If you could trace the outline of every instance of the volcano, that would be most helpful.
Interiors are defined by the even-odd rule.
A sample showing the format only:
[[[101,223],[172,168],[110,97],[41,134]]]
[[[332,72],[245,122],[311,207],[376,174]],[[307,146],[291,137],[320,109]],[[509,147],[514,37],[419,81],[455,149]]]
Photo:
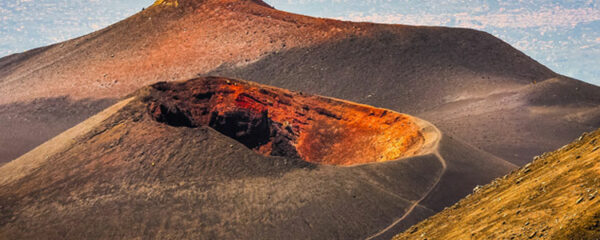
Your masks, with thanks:
[[[484,183],[514,168],[510,163],[444,136],[436,127],[421,119],[392,111],[340,100],[290,91],[239,80],[215,77],[207,77],[172,83],[161,82],[139,90],[134,94],[0,168],[0,198],[2,205],[0,220],[0,237],[10,239],[33,238],[178,238],[209,239],[238,238],[247,239],[270,238],[358,238],[379,237],[394,233],[413,224],[466,194],[464,186]]]
[[[244,79],[302,92],[323,95],[403,112],[427,119],[444,131],[476,147],[522,166],[536,155],[562,146],[582,132],[600,127],[600,88],[558,75],[502,41],[484,32],[466,29],[346,22],[298,15],[279,11],[260,1],[238,0],[179,0],[175,1],[161,1],[131,17],[109,27],[79,38],[0,59],[0,134],[0,161],[5,162],[14,159],[54,136],[107,107],[138,88],[160,81],[186,80],[201,75],[215,75]]]
[[[161,0],[131,17],[89,35],[0,59],[0,162],[7,162],[0,167],[0,238],[146,238],[336,238],[386,238],[455,203],[474,188],[529,162],[533,156],[562,146],[582,132],[600,128],[600,88],[553,72],[489,33],[467,29],[359,23],[309,17],[280,11],[259,0]]]

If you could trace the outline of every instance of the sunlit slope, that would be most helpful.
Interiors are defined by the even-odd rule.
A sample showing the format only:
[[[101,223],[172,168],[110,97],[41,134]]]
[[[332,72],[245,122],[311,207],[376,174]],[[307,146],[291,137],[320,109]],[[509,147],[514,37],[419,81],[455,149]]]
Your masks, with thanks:
[[[544,154],[523,168],[478,189],[471,195],[451,207],[398,235],[393,239],[564,239],[596,239],[600,237],[600,206],[598,196],[600,185],[600,129],[590,134],[585,134],[574,142],[554,152]]]

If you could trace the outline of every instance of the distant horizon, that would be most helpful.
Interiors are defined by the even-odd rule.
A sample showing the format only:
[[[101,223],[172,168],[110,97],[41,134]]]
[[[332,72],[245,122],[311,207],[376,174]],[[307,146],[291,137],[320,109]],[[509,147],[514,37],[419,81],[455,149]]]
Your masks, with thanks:
[[[488,0],[470,1],[466,4],[462,1],[427,2],[408,0],[389,1],[385,0],[358,1],[353,0],[264,0],[269,4],[280,10],[311,16],[344,20],[413,25],[473,28],[487,32],[501,39],[559,74],[574,78],[600,86],[600,68],[596,67],[600,59],[600,2],[591,0],[579,1],[536,1],[536,3],[515,3],[508,1],[496,1]],[[22,52],[75,38],[103,28],[121,20],[152,4],[154,0],[137,0],[124,2],[113,0],[100,1],[68,0],[42,0],[34,2],[30,0],[18,0],[11,3],[4,2],[0,3],[0,49],[0,57]]]

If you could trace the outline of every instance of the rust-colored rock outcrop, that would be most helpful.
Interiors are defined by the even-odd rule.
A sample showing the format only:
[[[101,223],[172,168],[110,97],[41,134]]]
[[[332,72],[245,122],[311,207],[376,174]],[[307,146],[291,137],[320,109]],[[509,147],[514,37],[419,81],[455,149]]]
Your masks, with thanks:
[[[151,98],[148,102],[148,109],[154,120],[174,126],[194,127],[209,126],[243,144],[261,154],[275,156],[299,157],[308,162],[337,165],[350,165],[393,160],[402,157],[414,155],[421,147],[424,141],[423,135],[412,117],[391,111],[324,97],[307,95],[276,88],[264,86],[247,82],[222,78],[209,77],[174,83],[157,83],[152,86]]]

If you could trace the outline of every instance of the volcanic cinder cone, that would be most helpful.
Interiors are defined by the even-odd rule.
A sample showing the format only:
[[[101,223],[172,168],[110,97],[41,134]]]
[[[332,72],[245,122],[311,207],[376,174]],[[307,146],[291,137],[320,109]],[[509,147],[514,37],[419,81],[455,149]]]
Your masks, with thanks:
[[[461,198],[470,190],[465,187],[484,183],[516,167],[510,163],[444,136],[436,127],[421,119],[392,111],[335,99],[304,94],[233,79],[211,77],[173,83],[158,83],[145,88],[45,143],[21,157],[0,167],[0,239],[164,238],[171,239],[363,239],[369,237],[383,237],[400,231]]]

